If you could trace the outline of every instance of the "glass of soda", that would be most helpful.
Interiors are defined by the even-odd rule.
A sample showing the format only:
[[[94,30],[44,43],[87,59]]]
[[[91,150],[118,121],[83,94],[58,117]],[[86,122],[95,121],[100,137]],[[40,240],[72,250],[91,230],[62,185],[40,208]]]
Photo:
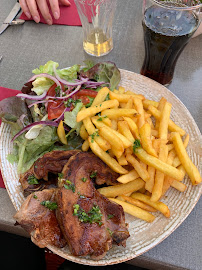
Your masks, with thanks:
[[[172,0],[168,1],[158,0],[143,0],[143,20],[142,22],[144,34],[145,54],[145,58],[140,73],[164,85],[169,85],[172,81],[176,63],[178,58],[192,36],[198,28],[200,23],[199,14],[202,9],[202,0]]]

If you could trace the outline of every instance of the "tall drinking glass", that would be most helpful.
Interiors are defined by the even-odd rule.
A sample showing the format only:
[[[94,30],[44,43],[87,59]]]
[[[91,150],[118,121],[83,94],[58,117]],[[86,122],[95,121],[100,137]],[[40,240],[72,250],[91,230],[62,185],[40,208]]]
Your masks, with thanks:
[[[91,55],[99,57],[107,54],[113,49],[112,30],[113,21],[116,4],[117,0],[74,0],[82,23],[83,31],[83,47],[86,52]]]
[[[145,53],[145,57],[141,71],[141,74],[151,78],[164,85],[169,85],[172,80],[177,60],[190,39],[197,29],[200,23],[199,14],[202,7],[200,0],[172,0],[168,1],[158,0],[143,0],[143,7],[144,17],[142,22],[144,33]]]

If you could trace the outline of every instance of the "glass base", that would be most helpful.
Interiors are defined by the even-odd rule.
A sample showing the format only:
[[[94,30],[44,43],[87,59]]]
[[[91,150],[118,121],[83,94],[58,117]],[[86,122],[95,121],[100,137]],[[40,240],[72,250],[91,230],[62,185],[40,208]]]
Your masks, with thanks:
[[[85,52],[89,55],[97,57],[101,57],[106,55],[110,53],[113,49],[113,46],[110,50],[104,53],[97,55],[93,54],[93,53],[88,51],[84,49]]]
[[[84,40],[83,45],[84,51],[88,54],[92,56],[98,57],[103,56],[109,53],[113,48],[113,43],[112,38],[108,38],[110,39],[106,39],[104,42],[96,43],[92,41],[94,40]]]

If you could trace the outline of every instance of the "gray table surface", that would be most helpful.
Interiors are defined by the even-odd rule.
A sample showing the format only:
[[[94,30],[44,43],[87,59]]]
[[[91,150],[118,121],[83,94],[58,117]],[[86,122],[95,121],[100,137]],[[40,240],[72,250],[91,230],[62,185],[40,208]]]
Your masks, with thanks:
[[[60,67],[67,67],[79,62],[81,65],[83,60],[91,58],[82,50],[82,28],[69,26],[49,26],[42,24],[37,25],[33,22],[27,22],[23,25],[9,27],[0,37],[0,55],[3,55],[3,59],[0,64],[0,86],[16,89],[20,89],[24,82],[30,78],[32,69],[49,60],[53,60],[60,63]],[[150,269],[185,269],[202,270],[202,258],[201,254],[202,244],[202,215],[200,209],[202,206],[202,200],[201,198],[192,212],[179,228],[160,244],[145,254],[129,262],[129,263],[146,267]],[[144,48],[141,21],[141,0],[132,0],[124,1],[118,0],[118,4],[115,18],[113,31],[114,43],[114,50],[108,55],[98,59],[93,59],[97,61],[108,60],[115,62],[119,68],[128,70],[139,73],[144,57]],[[202,53],[201,47],[202,41],[202,35],[191,40],[183,52],[178,61],[173,81],[169,88],[186,106],[195,120],[200,130],[202,126]],[[15,211],[5,190],[0,188],[0,230],[8,231],[21,235],[26,235],[22,229],[13,226],[14,222],[12,217]],[[14,4],[16,0],[1,0],[0,17],[0,24],[4,21]]]

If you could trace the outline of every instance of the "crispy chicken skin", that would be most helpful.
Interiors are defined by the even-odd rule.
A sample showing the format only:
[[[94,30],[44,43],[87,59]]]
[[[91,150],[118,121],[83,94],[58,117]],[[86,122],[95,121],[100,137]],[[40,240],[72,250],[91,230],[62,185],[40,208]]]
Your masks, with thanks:
[[[35,162],[31,168],[26,172],[25,173],[20,175],[20,179],[19,180],[21,184],[24,191],[24,195],[27,196],[31,193],[33,192],[42,190],[46,188],[52,188],[57,186],[57,177],[53,177],[53,174],[51,179],[47,177],[49,173],[56,174],[60,173],[70,157],[79,152],[78,150],[64,151],[63,151],[57,150],[59,151],[55,151],[49,152],[45,154]],[[39,184],[37,184],[33,185],[28,183],[28,179],[30,175],[34,175],[37,179],[44,179],[39,181]]]
[[[46,190],[35,192],[34,194],[30,194],[26,199],[22,205],[20,209],[15,215],[14,217],[16,220],[31,236],[32,241],[39,247],[43,248],[50,244],[60,248],[66,246],[66,241],[65,241],[58,224],[55,213],[55,210],[50,210],[44,206],[40,204],[43,201],[55,201],[55,189]]]
[[[124,213],[122,207],[110,201],[99,193],[95,188],[91,176],[92,172],[98,171],[97,172],[96,182],[100,179],[108,179],[110,169],[107,167],[103,170],[100,159],[93,154],[80,152],[69,159],[62,172],[63,174],[63,178],[59,183],[59,189],[57,190],[56,199],[58,206],[56,214],[60,227],[73,255],[80,256],[90,255],[95,259],[101,259],[111,247],[113,242],[125,245],[125,240],[129,237],[129,233],[126,227]],[[87,213],[93,209],[93,207],[98,207],[101,214],[99,222],[83,222],[74,211],[75,205]]]

